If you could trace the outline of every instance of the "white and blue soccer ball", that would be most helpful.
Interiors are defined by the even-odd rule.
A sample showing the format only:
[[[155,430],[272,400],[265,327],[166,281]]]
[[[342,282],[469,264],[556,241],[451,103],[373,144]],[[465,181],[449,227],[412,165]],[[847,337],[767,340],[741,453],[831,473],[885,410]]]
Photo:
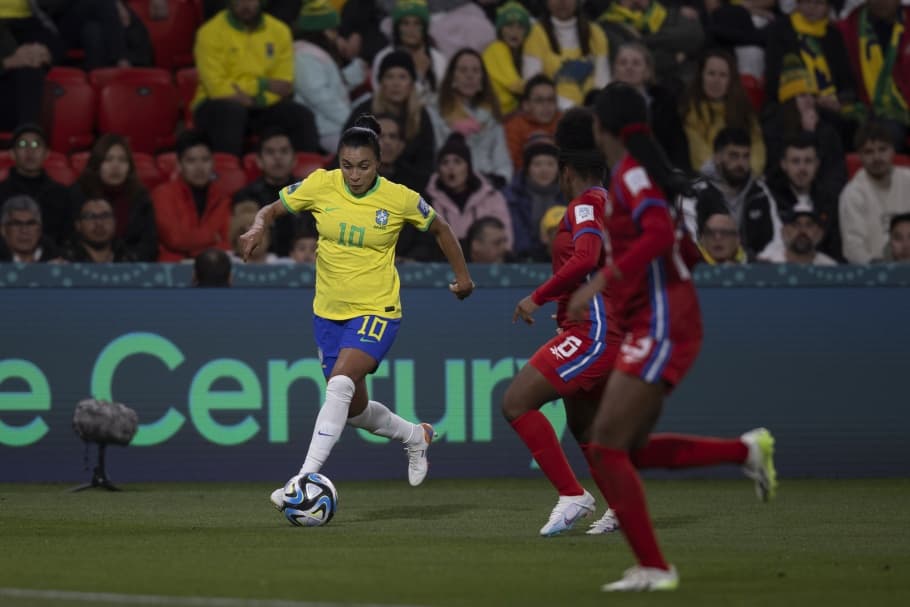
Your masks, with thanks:
[[[283,491],[283,503],[281,511],[290,523],[296,526],[312,527],[325,525],[332,519],[337,509],[338,499],[337,491],[330,479],[320,473],[309,473],[290,479],[286,484]]]

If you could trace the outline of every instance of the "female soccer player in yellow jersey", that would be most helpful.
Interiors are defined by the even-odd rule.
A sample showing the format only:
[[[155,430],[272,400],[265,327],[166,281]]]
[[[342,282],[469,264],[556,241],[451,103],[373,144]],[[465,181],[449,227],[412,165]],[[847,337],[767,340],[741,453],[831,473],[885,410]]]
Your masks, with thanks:
[[[469,296],[474,288],[460,245],[448,224],[414,191],[379,177],[377,171],[380,163],[379,124],[372,116],[363,115],[342,135],[338,150],[340,170],[317,170],[302,181],[282,189],[279,200],[259,210],[251,228],[240,237],[242,255],[246,260],[262,243],[264,235],[276,217],[305,210],[313,212],[319,232],[313,329],[327,383],[325,401],[317,417],[310,445],[299,475],[320,471],[346,423],[405,443],[409,464],[409,484],[417,487],[427,475],[427,449],[435,434],[431,425],[410,423],[368,397],[365,376],[375,371],[394,341],[401,319],[400,286],[394,260],[397,237],[406,221],[434,235],[456,275],[448,289],[460,300]],[[281,488],[272,494],[272,501],[281,509]]]

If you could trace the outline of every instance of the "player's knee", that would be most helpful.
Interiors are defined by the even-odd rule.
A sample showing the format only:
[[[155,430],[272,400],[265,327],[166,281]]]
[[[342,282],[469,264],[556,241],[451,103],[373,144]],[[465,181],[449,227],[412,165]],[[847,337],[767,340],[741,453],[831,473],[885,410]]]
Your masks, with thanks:
[[[502,402],[501,411],[505,419],[510,422],[516,419],[527,412],[527,407],[520,395],[518,390],[515,389],[511,384],[507,389]]]

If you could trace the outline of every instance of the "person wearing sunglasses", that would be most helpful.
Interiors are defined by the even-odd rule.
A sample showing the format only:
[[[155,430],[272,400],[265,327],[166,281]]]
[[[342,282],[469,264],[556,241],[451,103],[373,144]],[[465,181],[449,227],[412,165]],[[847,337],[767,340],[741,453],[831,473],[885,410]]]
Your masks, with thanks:
[[[70,213],[72,205],[72,195],[67,187],[51,178],[44,169],[43,165],[49,153],[46,136],[42,128],[36,124],[26,123],[15,129],[12,136],[12,143],[9,153],[14,163],[10,169],[8,177],[0,183],[0,205],[13,196],[24,195],[36,201],[41,211],[43,235],[56,245],[63,244],[73,229]]]

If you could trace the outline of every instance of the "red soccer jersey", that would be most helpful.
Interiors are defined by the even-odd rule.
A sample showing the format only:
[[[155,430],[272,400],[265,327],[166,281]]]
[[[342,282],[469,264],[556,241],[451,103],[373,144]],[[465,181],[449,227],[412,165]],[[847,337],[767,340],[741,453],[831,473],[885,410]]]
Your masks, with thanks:
[[[623,331],[627,333],[645,331],[656,343],[668,339],[675,341],[701,340],[701,317],[697,297],[688,268],[678,251],[680,234],[670,213],[665,194],[650,178],[645,170],[631,155],[627,155],[614,169],[610,186],[610,199],[606,209],[606,230],[609,237],[612,262],[622,275],[622,279],[611,281],[610,304]]]
[[[604,220],[609,195],[604,188],[595,187],[587,190],[570,202],[556,234],[552,246],[552,258],[553,276],[532,294],[533,300],[539,305],[547,301],[557,301],[557,324],[562,327],[566,318],[566,306],[574,291],[587,280],[588,275],[604,265],[607,254]],[[591,320],[591,314],[598,314],[606,319],[606,309],[594,310],[599,306],[603,308],[603,298],[598,298],[599,302],[594,302],[593,308],[589,307],[586,320]]]

